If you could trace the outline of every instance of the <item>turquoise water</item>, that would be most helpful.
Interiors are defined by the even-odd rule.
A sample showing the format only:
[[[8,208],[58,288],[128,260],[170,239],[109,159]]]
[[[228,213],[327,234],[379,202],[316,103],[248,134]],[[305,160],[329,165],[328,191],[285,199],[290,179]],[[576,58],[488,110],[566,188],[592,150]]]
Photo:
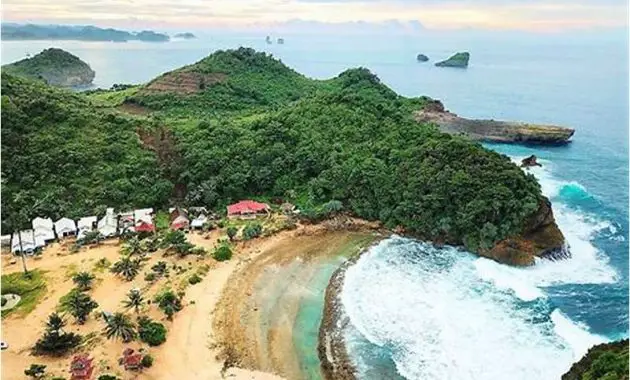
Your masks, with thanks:
[[[413,241],[393,240],[361,258],[342,293],[354,325],[347,333],[353,356],[364,378],[393,378],[395,373],[409,379],[556,379],[592,343],[628,336],[628,55],[627,36],[606,38],[558,35],[543,38],[518,34],[511,35],[435,34],[410,37],[374,36],[285,36],[285,46],[265,46],[263,37],[244,34],[214,35],[204,39],[163,44],[56,42],[2,42],[2,64],[7,63],[54,45],[68,50],[91,64],[96,72],[95,85],[107,87],[114,83],[142,83],[165,71],[193,62],[219,48],[250,46],[273,53],[295,69],[317,79],[331,77],[350,67],[365,66],[377,73],[383,81],[404,96],[428,95],[443,100],[447,108],[463,116],[527,121],[565,125],[577,129],[572,144],[564,147],[528,147],[490,144],[486,146],[517,159],[532,154],[539,156],[544,167],[532,169],[553,204],[555,216],[571,247],[573,258],[560,262],[543,262],[531,269],[509,268],[455,249],[436,250]],[[310,369],[317,358],[307,347],[312,347],[318,320],[318,302],[305,306],[297,322],[303,335],[295,340],[296,347],[303,347],[303,366]],[[464,49],[472,53],[468,70],[442,69],[414,61],[420,51],[435,60]]]

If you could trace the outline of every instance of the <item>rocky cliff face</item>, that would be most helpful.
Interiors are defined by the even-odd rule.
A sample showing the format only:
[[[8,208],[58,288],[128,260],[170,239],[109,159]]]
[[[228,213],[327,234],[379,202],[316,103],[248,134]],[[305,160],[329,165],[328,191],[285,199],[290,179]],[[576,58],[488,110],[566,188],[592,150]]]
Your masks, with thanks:
[[[91,85],[96,73],[91,69],[89,65],[77,57],[61,49],[53,48],[49,48],[34,56],[8,65],[3,66],[3,70],[15,75],[46,81],[49,85],[61,87],[69,87],[86,86]]]
[[[629,352],[629,340],[626,339],[621,341],[597,345],[591,348],[581,360],[573,364],[569,371],[562,376],[561,380],[628,380],[629,364],[628,366]]]
[[[573,129],[550,125],[535,124],[519,122],[488,120],[466,119],[446,110],[441,102],[435,100],[429,102],[423,109],[415,112],[413,117],[420,122],[428,122],[436,124],[442,132],[465,136],[473,140],[497,142],[547,145],[561,145],[569,143],[575,131]]]
[[[510,237],[499,242],[489,250],[479,252],[480,255],[487,257],[502,263],[518,266],[524,266],[533,265],[536,257],[558,260],[570,257],[570,252],[566,244],[564,236],[556,224],[550,202],[547,198],[542,198],[539,204],[538,211],[525,221],[522,233],[516,236]]]

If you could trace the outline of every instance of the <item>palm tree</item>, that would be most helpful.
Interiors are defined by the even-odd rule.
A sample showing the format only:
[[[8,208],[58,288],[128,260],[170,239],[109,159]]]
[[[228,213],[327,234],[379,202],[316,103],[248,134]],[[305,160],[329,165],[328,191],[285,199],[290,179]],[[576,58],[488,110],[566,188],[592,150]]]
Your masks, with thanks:
[[[182,309],[181,300],[171,291],[169,290],[157,295],[155,299],[158,303],[158,307],[167,315],[168,320],[172,320],[174,314]]]
[[[132,289],[128,292],[127,297],[127,299],[123,301],[124,307],[128,309],[133,308],[137,314],[138,312],[144,302],[144,299],[140,290],[138,289]]]
[[[129,256],[143,254],[144,250],[140,241],[137,236],[134,236],[128,240],[123,246],[122,251],[122,253]]]
[[[87,294],[75,291],[71,294],[67,300],[64,305],[70,313],[70,314],[74,316],[79,324],[83,324],[87,319],[89,315],[92,311],[98,307],[98,303],[96,302]]]
[[[88,272],[83,271],[85,272],[80,272],[73,276],[73,281],[77,286],[79,289],[83,291],[88,290],[91,288],[92,283],[95,278],[95,276]]]
[[[122,275],[127,281],[132,281],[139,272],[140,266],[140,259],[132,259],[128,256],[124,256],[113,265],[111,271],[114,273]]]
[[[49,331],[58,331],[56,332],[62,331],[63,327],[65,327],[66,323],[64,319],[57,313],[55,312],[50,315],[47,323],[46,324],[46,329]]]
[[[131,320],[128,316],[122,313],[118,312],[109,317],[106,321],[106,325],[104,329],[104,333],[108,339],[116,339],[121,338],[125,342],[129,342],[136,338],[135,324]]]

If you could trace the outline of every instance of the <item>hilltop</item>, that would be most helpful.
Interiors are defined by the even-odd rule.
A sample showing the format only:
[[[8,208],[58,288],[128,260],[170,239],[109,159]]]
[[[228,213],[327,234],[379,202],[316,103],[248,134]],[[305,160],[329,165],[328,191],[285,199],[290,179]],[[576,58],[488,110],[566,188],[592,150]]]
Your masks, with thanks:
[[[143,31],[138,33],[134,33],[110,28],[105,29],[93,26],[44,25],[3,23],[1,27],[1,35],[3,40],[70,40],[93,41],[102,41],[125,42],[133,40],[151,42],[165,42],[170,40],[167,35],[150,31]]]
[[[30,58],[26,58],[11,64],[1,66],[4,72],[39,80],[43,80],[47,83],[54,86],[66,87],[83,86],[90,85],[95,77],[95,73],[88,64],[70,53],[58,48],[49,48]]]
[[[3,113],[3,145],[22,139],[50,142],[54,138],[55,144],[33,144],[25,151],[6,146],[10,159],[3,193],[3,213],[23,206],[12,202],[21,191],[28,195],[29,202],[62,214],[91,213],[97,207],[127,205],[135,200],[136,205],[164,206],[169,202],[200,205],[217,209],[232,201],[251,197],[288,200],[300,207],[304,218],[318,220],[324,203],[339,202],[343,211],[368,220],[380,220],[386,227],[435,242],[461,245],[502,262],[518,265],[532,265],[535,256],[556,255],[565,242],[553,219],[553,213],[536,180],[503,156],[463,138],[442,133],[433,125],[414,121],[412,110],[426,106],[428,98],[404,98],[386,86],[366,68],[349,69],[327,81],[311,80],[267,55],[248,49],[217,52],[194,64],[163,75],[143,86],[116,91],[96,91],[87,98],[83,94],[73,95],[8,77],[2,82],[13,89],[2,93],[20,112]],[[62,108],[63,113],[37,111],[24,96],[25,91],[51,109]],[[75,128],[83,121],[94,124],[96,132],[81,133]],[[31,168],[36,157],[50,157],[33,172]],[[58,175],[49,165],[68,168]],[[136,114],[120,113],[133,105]],[[108,141],[123,145],[112,151]],[[21,125],[30,125],[36,123],[26,134]],[[4,133],[14,133],[8,140]]]

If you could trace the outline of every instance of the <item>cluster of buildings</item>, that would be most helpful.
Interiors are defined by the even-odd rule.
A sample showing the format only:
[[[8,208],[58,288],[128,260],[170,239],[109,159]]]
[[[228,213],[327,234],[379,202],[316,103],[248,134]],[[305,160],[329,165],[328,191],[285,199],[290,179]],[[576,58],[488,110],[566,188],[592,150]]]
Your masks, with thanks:
[[[23,252],[30,255],[52,241],[72,236],[79,240],[83,239],[88,232],[98,231],[103,238],[109,238],[125,232],[155,232],[153,208],[139,209],[127,212],[115,213],[113,208],[107,208],[104,216],[100,219],[95,216],[82,217],[76,221],[72,219],[63,217],[56,221],[49,218],[36,217],[32,221],[32,229],[24,230],[14,234],[0,237],[4,246],[10,244],[12,253]],[[187,231],[194,229],[201,229],[210,221],[216,219],[217,215],[209,213],[205,207],[191,207],[187,209],[179,207],[169,208],[169,225],[171,229]],[[231,219],[251,219],[269,214],[271,210],[269,204],[248,200],[243,200],[231,205],[227,206],[227,216]],[[288,209],[293,210],[295,206],[284,203],[281,207],[285,213]]]

